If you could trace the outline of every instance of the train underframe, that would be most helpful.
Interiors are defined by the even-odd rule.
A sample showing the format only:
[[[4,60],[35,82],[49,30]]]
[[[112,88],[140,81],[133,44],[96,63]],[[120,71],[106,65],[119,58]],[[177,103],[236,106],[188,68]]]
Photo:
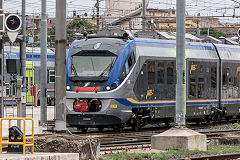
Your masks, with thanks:
[[[164,124],[167,126],[174,122],[175,110],[175,106],[153,107],[146,107],[132,108],[132,112],[130,116],[128,121],[123,122],[117,115],[113,115],[99,112],[101,111],[101,102],[96,99],[86,99],[84,100],[75,100],[74,104],[79,101],[81,105],[83,101],[87,101],[89,108],[88,108],[90,112],[80,112],[82,113],[77,112],[74,114],[67,114],[67,120],[70,125],[76,127],[86,133],[88,128],[97,128],[102,132],[104,128],[108,128],[110,127],[114,129],[114,131],[121,131],[125,127],[132,127],[132,129],[136,131],[140,130],[144,126],[151,124],[158,124],[156,125]],[[194,122],[197,124],[203,123],[207,124],[212,123],[219,123],[223,121],[228,121],[232,119],[239,119],[240,115],[236,115],[228,112],[226,107],[219,108],[217,105],[212,105],[208,106],[188,106],[186,113],[186,122]]]

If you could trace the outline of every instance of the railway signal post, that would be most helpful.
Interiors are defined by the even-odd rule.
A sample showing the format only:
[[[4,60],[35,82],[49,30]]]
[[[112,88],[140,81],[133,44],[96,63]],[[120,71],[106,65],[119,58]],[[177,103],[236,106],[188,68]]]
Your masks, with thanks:
[[[176,127],[168,130],[158,135],[152,136],[151,141],[151,145],[152,149],[157,149],[161,150],[170,149],[178,149],[197,150],[201,150],[205,151],[207,149],[206,140],[206,135],[201,134],[187,128],[185,128],[185,124],[186,102],[186,85],[185,74],[186,76],[185,69],[185,0],[177,0],[177,30],[176,35],[177,33],[176,52],[176,69],[177,73],[176,96],[176,100],[175,119]]]

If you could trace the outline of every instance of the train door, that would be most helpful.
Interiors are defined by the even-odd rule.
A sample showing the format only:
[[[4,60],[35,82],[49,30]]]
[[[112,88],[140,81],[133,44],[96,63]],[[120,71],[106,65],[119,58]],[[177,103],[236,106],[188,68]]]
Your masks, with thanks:
[[[202,118],[206,117],[210,115],[212,110],[213,109],[218,107],[218,95],[217,88],[218,84],[217,79],[217,62],[212,61],[194,60],[189,60],[187,69],[188,73],[187,86],[187,115],[190,119],[191,117],[198,118]]]
[[[31,94],[31,89],[34,84],[34,69],[33,62],[31,61],[26,61],[26,79],[27,95],[27,103],[30,104],[28,103],[32,104],[34,101],[34,99],[32,95]]]

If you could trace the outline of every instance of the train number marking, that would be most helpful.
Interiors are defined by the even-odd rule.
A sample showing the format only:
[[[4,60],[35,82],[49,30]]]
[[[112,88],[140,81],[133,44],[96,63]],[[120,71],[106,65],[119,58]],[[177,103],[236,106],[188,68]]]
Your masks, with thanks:
[[[191,72],[197,69],[197,65],[191,65],[190,72],[191,75]]]
[[[148,98],[149,97],[153,95],[153,90],[147,90],[146,101]]]
[[[239,71],[240,73],[240,66],[238,66],[237,68],[237,72],[236,75]]]
[[[111,103],[110,108],[117,108],[117,104],[112,104]]]

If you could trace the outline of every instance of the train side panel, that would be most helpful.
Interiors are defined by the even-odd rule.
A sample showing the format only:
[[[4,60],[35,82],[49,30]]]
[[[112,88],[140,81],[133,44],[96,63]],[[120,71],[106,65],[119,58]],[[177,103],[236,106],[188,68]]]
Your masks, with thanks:
[[[240,111],[240,105],[239,107],[240,99],[240,76],[239,72],[240,70],[240,62],[239,64],[240,56],[240,47],[238,46],[229,45],[215,44],[221,58],[221,107],[224,112],[224,115],[229,119],[237,117],[239,117]]]

